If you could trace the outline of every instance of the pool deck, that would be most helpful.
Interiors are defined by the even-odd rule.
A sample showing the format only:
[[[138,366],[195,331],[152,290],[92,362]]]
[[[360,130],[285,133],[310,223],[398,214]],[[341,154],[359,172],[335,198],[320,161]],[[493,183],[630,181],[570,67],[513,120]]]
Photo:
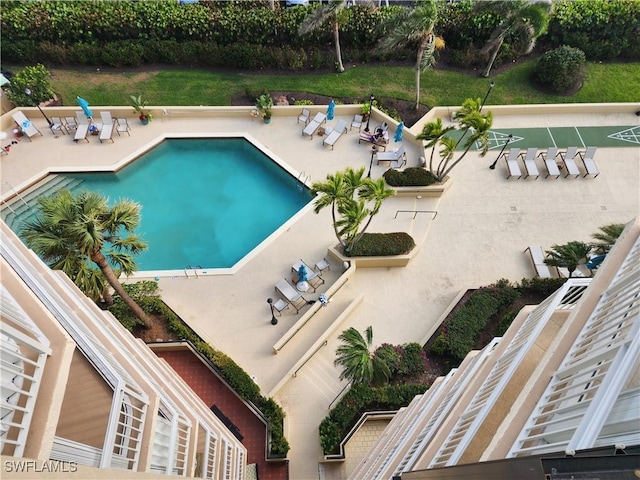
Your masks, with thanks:
[[[498,155],[494,150],[482,158],[473,150],[451,173],[451,188],[440,198],[394,197],[387,200],[369,228],[371,232],[409,231],[420,250],[406,268],[357,268],[333,297],[328,307],[320,309],[276,355],[273,347],[311,306],[296,315],[293,309],[283,311],[276,326],[271,325],[267,297],[278,298],[273,286],[282,278],[291,278],[291,264],[301,258],[311,265],[327,255],[327,248],[336,244],[328,208],[317,214],[309,207],[297,219],[260,247],[237,271],[223,275],[176,275],[158,280],[164,300],[209,343],[227,353],[255,378],[264,395],[273,396],[286,410],[285,432],[290,444],[290,477],[296,480],[323,478],[342,478],[339,466],[323,465],[317,427],[345,383],[338,380],[339,370],[333,365],[339,332],[353,326],[361,331],[372,324],[375,344],[425,341],[437,327],[439,318],[459,292],[504,278],[516,282],[535,273],[524,248],[537,244],[544,249],[573,240],[589,241],[601,225],[633,220],[640,212],[640,146],[598,149],[596,161],[601,173],[597,178],[507,179],[503,160],[494,171],[488,168]],[[312,183],[348,166],[369,168],[370,154],[369,144],[358,144],[358,131],[350,131],[331,149],[323,146],[321,138],[301,136],[302,125],[292,116],[275,115],[269,125],[247,115],[215,116],[159,115],[146,127],[130,117],[131,137],[114,135],[114,143],[100,143],[96,136],[87,143],[74,143],[69,136],[54,137],[35,108],[23,110],[44,135],[22,140],[1,158],[2,199],[51,168],[70,169],[111,167],[162,135],[193,133],[248,133],[289,167]],[[494,129],[570,126],[640,126],[640,118],[631,112],[588,113],[559,109],[503,115],[494,112]],[[326,284],[306,298],[314,300],[342,275],[343,267],[335,262],[325,274]],[[409,166],[416,166],[421,152],[419,146],[405,139]],[[291,377],[303,357],[331,327],[314,356]],[[378,179],[388,167],[373,163],[371,176]],[[437,216],[403,211],[437,211]],[[338,117],[350,122],[352,114],[342,116],[338,108]],[[326,111],[326,107],[316,106],[313,111]],[[2,130],[11,133],[5,121]]]

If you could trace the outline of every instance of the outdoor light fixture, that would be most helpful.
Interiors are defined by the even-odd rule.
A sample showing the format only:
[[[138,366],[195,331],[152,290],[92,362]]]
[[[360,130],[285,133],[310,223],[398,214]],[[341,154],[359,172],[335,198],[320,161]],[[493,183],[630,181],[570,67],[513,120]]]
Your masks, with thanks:
[[[278,322],[277,318],[275,316],[274,312],[273,299],[268,297],[267,302],[269,304],[271,311],[272,318],[271,319],[271,323],[272,325],[276,325]]]
[[[367,178],[371,178],[371,174],[373,159],[377,151],[377,147],[374,145],[371,150],[371,156],[369,168],[367,176]]]
[[[496,168],[496,165],[500,157],[501,157],[507,146],[510,142],[512,140],[513,136],[512,134],[509,134],[507,140],[500,151],[498,156],[495,161],[491,164],[489,168],[493,170],[494,169]]]
[[[375,97],[373,93],[372,93],[370,97],[370,104],[369,115],[367,119],[367,123],[365,128],[365,132],[369,132],[370,131],[369,126],[370,128],[370,121],[372,113],[373,103],[375,99]]]
[[[53,123],[46,115],[37,102],[36,101],[36,105],[39,110],[42,114],[48,123],[50,127],[54,124]],[[29,88],[25,88],[24,93],[28,96],[33,100],[31,91]]]
[[[495,86],[495,82],[492,81],[490,84],[488,89],[483,99],[480,107],[479,112],[481,112],[484,105],[490,93]]]

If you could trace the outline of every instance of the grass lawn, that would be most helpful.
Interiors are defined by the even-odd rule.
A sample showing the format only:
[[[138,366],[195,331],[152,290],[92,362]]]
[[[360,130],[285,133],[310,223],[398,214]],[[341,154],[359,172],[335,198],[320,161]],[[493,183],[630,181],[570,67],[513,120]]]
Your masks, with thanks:
[[[314,74],[298,73],[269,74],[234,72],[218,72],[194,68],[154,67],[135,71],[95,70],[51,69],[53,90],[61,96],[65,105],[75,105],[75,97],[79,95],[89,100],[92,105],[129,105],[129,94],[142,94],[153,105],[230,105],[234,95],[250,92],[304,92],[338,98],[352,98],[355,102],[366,100],[372,92],[377,96],[411,101],[415,99],[414,70],[409,66],[351,66],[343,74],[333,73]],[[535,89],[527,79],[537,60],[533,59],[518,64],[487,79],[479,77],[477,73],[463,73],[442,69],[424,71],[421,80],[421,103],[430,106],[459,105],[468,97],[484,97],[490,81],[497,83],[486,104],[590,103],[635,102],[640,98],[640,63],[588,63],[586,81],[581,90],[570,96],[549,95]]]

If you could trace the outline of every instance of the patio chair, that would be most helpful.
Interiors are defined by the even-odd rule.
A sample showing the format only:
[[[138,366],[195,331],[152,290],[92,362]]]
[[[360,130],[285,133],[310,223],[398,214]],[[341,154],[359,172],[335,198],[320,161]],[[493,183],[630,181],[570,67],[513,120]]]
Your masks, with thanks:
[[[51,122],[52,122],[49,126],[50,129],[54,135],[54,136],[58,136],[58,132],[62,133],[64,135],[68,134],[68,132],[65,126],[60,117],[54,116],[51,117]]]
[[[99,139],[102,144],[104,140],[109,140],[114,144],[113,136],[112,138],[114,127],[114,121],[112,117],[110,112],[100,112],[102,123],[102,127],[100,130]]]
[[[548,173],[545,177],[553,176],[557,179],[560,175],[560,171],[557,163],[555,159],[558,155],[558,147],[550,147],[546,151],[538,153],[538,157],[542,158],[545,164]]]
[[[309,266],[302,260],[298,260],[293,264],[291,268],[293,272],[297,273],[302,265],[304,265],[307,272],[307,283],[312,287],[314,292],[315,292],[320,285],[324,284],[324,279],[314,270]]]
[[[525,252],[529,252],[530,257],[536,271],[537,276],[541,278],[553,278],[552,272],[549,266],[544,263],[545,256],[543,249],[539,246],[530,246],[525,249]]]
[[[580,177],[580,172],[575,162],[575,158],[578,156],[578,147],[569,147],[563,154],[561,151],[560,156],[566,169],[565,178],[571,175],[575,178]]]
[[[87,137],[89,133],[90,122],[89,118],[85,116],[83,112],[76,112],[77,126],[76,131],[74,137],[74,142],[78,143],[80,139],[81,140],[85,140],[88,144],[89,140]]]
[[[16,113],[12,114],[12,117],[19,127],[22,133],[31,141],[31,137],[37,134],[43,135],[21,111],[17,111]]]
[[[395,163],[397,164],[401,162],[402,164],[406,163],[406,154],[404,144],[395,151],[387,152],[377,152],[375,156],[378,165],[380,162]]]
[[[298,124],[302,121],[305,125],[309,122],[310,116],[310,110],[306,108],[303,108],[301,113],[298,117]]]
[[[320,260],[314,265],[314,270],[316,270],[321,277],[323,271],[326,270],[330,270],[330,265],[326,258],[324,258]]]
[[[593,179],[599,175],[599,171],[594,161],[595,152],[597,147],[588,147],[584,153],[580,152],[578,154],[580,157],[585,168],[586,172],[584,176],[593,175]]]
[[[369,132],[360,132],[359,139],[358,143],[364,142],[373,144],[385,151],[389,141],[388,131],[383,131],[380,133],[373,134]]]
[[[282,299],[277,299],[277,301],[273,302],[272,305],[275,311],[277,311],[279,316],[281,316],[281,312],[286,309],[288,309],[289,305],[287,302]]]
[[[323,146],[326,145],[331,146],[332,151],[333,150],[335,143],[340,139],[343,134],[347,133],[347,123],[343,120],[338,120],[337,124],[329,134],[323,141]]]
[[[508,172],[507,179],[512,177],[517,176],[518,179],[521,178],[522,174],[520,167],[517,160],[521,149],[515,148],[511,148],[508,153],[502,154],[507,164]]]
[[[525,178],[535,175],[536,180],[539,176],[539,172],[535,160],[537,148],[533,147],[534,148],[529,148],[518,156],[524,159],[523,160],[525,167],[526,173]]]
[[[130,131],[131,129],[126,118],[117,118],[116,117],[115,122],[116,131],[120,137],[120,132],[125,132],[129,137],[130,135]]]
[[[306,126],[302,131],[302,135],[309,135],[310,139],[311,139],[321,125],[326,122],[326,116],[323,112],[318,112],[315,116]]]
[[[355,127],[357,127],[359,132],[360,131],[363,123],[363,115],[361,115],[355,114],[353,120],[352,119],[350,130]]]
[[[72,131],[77,129],[77,125],[78,125],[75,117],[70,116],[66,116],[64,119],[64,125],[68,132]]]
[[[275,285],[275,290],[292,306],[296,309],[296,313],[299,313],[300,309],[304,307],[308,303],[306,299],[288,282],[286,278],[284,278]]]

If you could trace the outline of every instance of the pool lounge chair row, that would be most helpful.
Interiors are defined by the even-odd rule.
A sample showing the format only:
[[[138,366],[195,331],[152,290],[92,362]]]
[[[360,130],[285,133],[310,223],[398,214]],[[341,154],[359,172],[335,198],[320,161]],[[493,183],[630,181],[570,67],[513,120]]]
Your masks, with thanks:
[[[315,302],[309,302],[296,287],[285,278],[283,278],[275,284],[275,291],[283,298],[272,304],[275,310],[279,313],[290,305],[295,309],[297,314],[305,306]],[[306,283],[312,288],[314,293],[325,282],[322,276],[322,271],[331,269],[327,259],[322,259],[312,268],[302,260],[295,261],[291,267],[291,271],[296,275],[302,265],[306,267],[307,275]]]
[[[120,136],[122,132],[130,136],[130,127],[126,118],[118,118],[114,119],[109,111],[100,112],[102,124],[94,123],[92,118],[88,117],[81,111],[76,112],[76,121],[70,128],[69,119],[73,120],[73,117],[67,117],[67,129],[75,128],[74,143],[83,140],[89,143],[88,135],[94,131],[94,127],[98,135],[101,143],[108,140],[114,143],[113,136],[114,130]]]
[[[515,177],[519,178],[540,177],[540,172],[536,163],[536,158],[541,158],[546,168],[547,174],[545,178],[552,176],[557,179],[562,175],[561,170],[564,170],[564,178],[571,176],[575,178],[581,176],[586,177],[590,175],[594,178],[599,175],[599,171],[595,163],[594,158],[597,147],[587,147],[585,151],[581,151],[576,147],[569,147],[565,151],[561,151],[556,147],[551,147],[538,153],[538,148],[529,148],[522,152],[520,149],[513,148],[503,154],[507,167],[508,173],[507,178]],[[584,168],[584,173],[583,175],[577,165],[577,158],[580,159]],[[524,166],[524,175],[519,162],[521,159]]]

